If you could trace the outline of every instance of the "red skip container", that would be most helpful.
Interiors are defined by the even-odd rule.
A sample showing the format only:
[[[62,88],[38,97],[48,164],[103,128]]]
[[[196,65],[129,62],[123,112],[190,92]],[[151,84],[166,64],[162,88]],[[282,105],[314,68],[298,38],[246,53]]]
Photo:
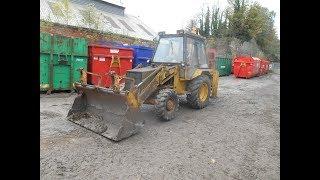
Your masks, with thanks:
[[[260,64],[261,60],[259,58],[247,56],[243,56],[239,57],[236,57],[233,62],[233,72],[235,77],[240,78],[250,78],[261,75],[260,74]]]
[[[89,47],[89,52],[88,71],[102,76],[101,82],[100,86],[106,87],[110,87],[112,82],[111,81],[111,76],[107,75],[110,71],[114,71],[117,75],[125,75],[128,70],[132,69],[133,49],[129,48],[121,47],[115,47],[103,45],[90,44]],[[92,75],[88,75],[88,80],[89,84],[98,85],[100,77]]]
[[[269,70],[269,63],[270,65],[269,61],[265,60],[266,59],[261,59],[260,66],[259,74],[262,75],[267,74]]]

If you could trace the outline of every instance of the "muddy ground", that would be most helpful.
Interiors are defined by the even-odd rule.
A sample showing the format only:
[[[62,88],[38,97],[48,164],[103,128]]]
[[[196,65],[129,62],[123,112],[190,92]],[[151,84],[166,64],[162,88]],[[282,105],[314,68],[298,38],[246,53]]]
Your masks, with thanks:
[[[212,100],[207,108],[200,110],[190,109],[182,97],[179,113],[175,120],[168,122],[161,122],[154,116],[152,108],[148,106],[144,107],[145,115],[145,127],[140,133],[117,143],[111,141],[82,128],[66,120],[66,114],[73,101],[75,94],[60,93],[40,96],[40,117],[41,153],[40,157],[41,171],[41,179],[269,179],[280,179],[280,75],[275,72],[264,76],[251,79],[237,79],[232,76],[220,77],[218,98]]]

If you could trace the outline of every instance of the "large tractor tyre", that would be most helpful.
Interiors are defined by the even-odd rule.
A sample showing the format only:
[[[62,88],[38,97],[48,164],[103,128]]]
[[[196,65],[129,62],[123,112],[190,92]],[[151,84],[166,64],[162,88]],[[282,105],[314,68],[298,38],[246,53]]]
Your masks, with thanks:
[[[161,118],[161,120],[165,121],[169,121],[174,118],[179,106],[179,100],[177,94],[171,89],[163,89],[161,90],[160,90],[156,97],[156,103],[155,105],[156,115]]]
[[[187,89],[189,93],[187,95],[187,101],[189,105],[193,108],[197,109],[201,109],[207,106],[209,102],[209,100],[211,89],[211,85],[209,77],[206,75],[202,75],[198,77],[197,77],[187,84]]]

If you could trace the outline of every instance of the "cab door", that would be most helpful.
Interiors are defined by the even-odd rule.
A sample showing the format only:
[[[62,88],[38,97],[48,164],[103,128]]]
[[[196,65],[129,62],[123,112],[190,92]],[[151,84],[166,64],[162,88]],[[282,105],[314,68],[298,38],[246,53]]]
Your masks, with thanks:
[[[195,71],[199,68],[208,68],[207,62],[207,58],[205,52],[205,47],[203,42],[198,40],[197,40],[187,37],[186,40],[186,61],[185,78],[187,79],[191,79]]]
[[[194,39],[187,37],[186,40],[186,65],[184,73],[184,78],[187,79],[191,79],[192,76],[199,65],[198,53],[198,49],[196,41]]]

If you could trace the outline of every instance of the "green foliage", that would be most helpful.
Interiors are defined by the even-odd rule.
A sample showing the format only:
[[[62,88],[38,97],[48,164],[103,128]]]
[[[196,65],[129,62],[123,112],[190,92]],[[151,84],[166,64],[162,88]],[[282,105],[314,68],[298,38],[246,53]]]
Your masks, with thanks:
[[[201,36],[205,36],[204,29],[204,18],[203,11],[202,11],[199,21],[200,22],[199,33]]]
[[[255,3],[254,5],[250,7],[245,18],[245,27],[249,36],[252,38],[256,39],[258,34],[262,33],[262,32],[267,20],[267,9],[260,6],[259,4]]]
[[[232,6],[230,7],[234,9],[233,10],[235,13],[238,12],[242,11],[246,9],[246,6],[248,6],[248,1],[246,0],[227,0],[229,5]]]
[[[81,10],[82,18],[83,16],[82,21],[91,28],[98,29],[99,29],[100,25],[100,16],[97,10],[94,6],[94,4],[89,4],[89,6],[88,4],[82,12]]]
[[[203,23],[203,21],[204,20],[200,19],[200,25],[199,32],[201,36],[204,36],[204,31],[203,28],[204,30],[203,26],[204,28]]]
[[[209,8],[208,6],[205,15],[203,11],[196,21],[190,22],[189,26],[195,22],[198,22],[199,30],[199,34],[208,38],[208,46],[212,47],[216,46],[216,39],[238,39],[240,44],[236,46],[246,48],[246,52],[249,52],[261,57],[265,56],[271,60],[278,61],[280,60],[280,41],[277,37],[276,31],[274,27],[274,23],[275,13],[262,6],[258,3],[249,4],[247,0],[228,0],[229,6],[226,10],[222,10],[214,6],[210,12]],[[234,55],[236,50],[230,47],[228,51],[232,52]],[[254,43],[249,46],[248,43]]]
[[[205,37],[209,37],[210,35],[210,11],[208,6],[207,10],[204,23],[204,35]]]
[[[248,41],[251,39],[247,31],[245,23],[246,17],[247,4],[246,4],[245,0],[228,0],[229,4],[230,4],[232,9],[233,9],[233,13],[231,13],[228,17],[229,23],[229,27],[230,35],[233,37],[239,38],[242,42]]]
[[[60,17],[64,19],[67,23],[68,25],[68,22],[71,17],[71,11],[70,4],[70,0],[60,0],[56,2],[52,2],[52,8],[53,12],[55,15]]]
[[[274,27],[274,20],[275,14],[274,12],[260,6],[259,14],[264,18],[263,24],[262,22],[260,31],[256,36],[255,38],[257,41],[257,43],[265,54],[267,58],[274,59],[275,61],[279,61],[280,59],[280,39],[279,41],[276,35],[276,31]]]
[[[46,21],[40,20],[40,31],[43,30],[50,28],[54,26],[54,25],[55,24],[50,21]]]
[[[215,7],[217,8],[213,8],[212,10],[211,23],[211,35],[215,36],[216,38],[219,34],[218,29],[220,23],[221,23],[219,19],[219,8]]]

